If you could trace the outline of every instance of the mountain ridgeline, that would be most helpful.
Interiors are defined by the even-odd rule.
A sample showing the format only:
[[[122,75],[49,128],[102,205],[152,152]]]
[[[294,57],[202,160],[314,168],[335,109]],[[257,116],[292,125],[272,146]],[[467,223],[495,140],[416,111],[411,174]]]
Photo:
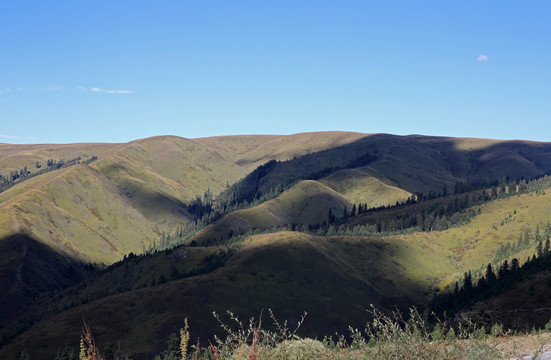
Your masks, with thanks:
[[[244,136],[189,139],[167,136],[139,140],[126,144],[38,145],[20,146],[0,145],[0,174],[11,183],[0,195],[0,245],[3,249],[1,286],[7,296],[0,298],[0,360],[26,349],[32,358],[44,354],[52,358],[68,339],[78,338],[83,317],[96,329],[97,341],[111,352],[119,348],[134,359],[148,358],[164,349],[166,339],[189,318],[192,338],[209,339],[220,331],[212,313],[230,310],[246,319],[268,308],[292,325],[305,310],[309,314],[301,331],[313,338],[345,331],[350,326],[361,326],[369,319],[365,309],[371,304],[383,310],[430,306],[436,311],[468,312],[475,298],[488,312],[501,295],[518,287],[517,277],[544,282],[547,248],[545,244],[546,228],[551,206],[551,143],[330,132],[275,136]],[[496,276],[495,285],[507,279],[509,286],[490,285],[484,272],[489,262],[494,270],[509,267]],[[47,159],[80,159],[92,160],[65,167],[47,164]],[[535,323],[523,318],[521,329]],[[52,170],[42,172],[37,162]],[[537,236],[544,238],[539,252]],[[478,288],[483,275],[487,286]]]

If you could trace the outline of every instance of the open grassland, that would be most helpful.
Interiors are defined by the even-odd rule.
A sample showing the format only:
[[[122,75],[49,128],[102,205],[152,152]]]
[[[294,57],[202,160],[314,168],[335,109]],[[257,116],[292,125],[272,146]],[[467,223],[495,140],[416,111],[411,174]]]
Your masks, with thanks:
[[[367,208],[375,208],[381,206],[393,205],[397,202],[405,202],[412,194],[397,187],[386,184],[382,181],[370,175],[369,172],[361,168],[338,171],[320,180],[320,182],[335,190],[347,199],[350,203],[357,204],[367,204]]]
[[[360,133],[332,131],[334,132],[314,132],[289,135],[253,135],[231,136],[212,137],[196,139],[198,141],[205,144],[215,151],[239,165],[248,172],[252,171],[257,167],[273,159],[280,161],[288,160],[298,157],[351,143],[369,135]]]
[[[102,156],[102,154],[118,146],[118,144],[98,143],[79,143],[75,144],[48,144],[24,145],[0,144],[0,174],[6,176],[13,171],[18,171],[26,166],[29,172],[34,172],[41,169],[36,168],[37,161],[41,167],[45,167],[48,159],[59,160],[67,160],[80,157],[84,160],[93,156]]]
[[[158,239],[159,231],[138,211],[124,198],[122,194],[97,171],[85,165],[79,165],[47,174],[27,181],[0,194],[2,214],[0,220],[2,236],[6,236],[12,233],[23,232],[34,236],[56,251],[74,256],[93,263],[111,263],[122,258],[123,254],[142,251],[143,246]]]
[[[456,262],[458,266],[459,273],[451,274],[442,281],[441,286],[450,284],[469,269],[475,270],[484,266],[494,259],[495,250],[506,243],[515,244],[520,236],[528,232],[534,240],[534,231],[538,225],[541,230],[549,220],[551,213],[551,193],[533,193],[515,196],[509,198],[496,200],[480,206],[481,212],[467,225],[439,232],[423,233],[416,233],[409,236],[413,238],[420,238],[427,236],[433,242],[443,247],[447,258]],[[537,244],[532,242],[530,247],[513,255],[522,261],[535,253]]]
[[[233,162],[223,157],[198,141],[171,136],[161,136],[134,141],[127,144],[116,152],[131,160],[136,164],[162,176],[180,182],[191,197],[202,194],[209,188],[215,195],[226,187],[227,182],[232,183],[247,174],[244,170]]]
[[[164,136],[139,140],[126,144],[20,145],[1,145],[5,155],[2,160],[35,154],[42,158],[84,155],[100,155],[90,167],[78,166],[73,169],[63,169],[28,180],[0,196],[0,206],[5,209],[0,217],[1,236],[30,228],[39,240],[48,241],[59,250],[79,252],[92,261],[113,262],[125,253],[140,251],[163,232],[171,232],[191,218],[184,205],[209,189],[215,194],[247,172],[240,164],[261,162],[267,159],[287,156],[297,159],[279,164],[263,179],[261,190],[266,191],[328,168],[341,166],[364,154],[372,155],[373,161],[366,167],[338,171],[320,180],[325,186],[298,186],[276,199],[257,209],[258,215],[248,210],[234,215],[237,224],[223,230],[217,228],[213,237],[226,236],[232,228],[260,228],[293,223],[309,225],[325,221],[330,207],[337,216],[345,204],[359,202],[384,205],[393,204],[415,191],[441,191],[445,185],[449,190],[457,180],[478,179],[486,173],[490,182],[508,174],[513,178],[528,177],[551,170],[551,145],[542,143],[491,141],[482,139],[460,139],[412,136],[373,135],[339,132],[297,134],[289,136],[245,136],[192,139]],[[72,241],[86,244],[83,249],[72,246]],[[500,153],[509,160],[502,164]],[[23,162],[13,162],[20,168]]]

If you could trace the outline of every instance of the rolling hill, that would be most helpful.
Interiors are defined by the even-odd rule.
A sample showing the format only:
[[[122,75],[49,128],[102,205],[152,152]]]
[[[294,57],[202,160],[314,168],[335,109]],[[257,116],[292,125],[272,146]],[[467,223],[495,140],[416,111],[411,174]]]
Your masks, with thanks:
[[[10,294],[0,299],[3,334],[21,328],[22,319],[34,319],[31,300],[47,290],[65,294],[66,312],[54,312],[0,350],[1,355],[19,347],[34,348],[39,340],[50,343],[47,351],[54,352],[61,339],[54,335],[79,333],[81,316],[94,317],[107,342],[123,338],[128,347],[144,354],[158,351],[161,342],[144,342],[146,334],[134,329],[139,320],[155,331],[157,339],[166,338],[186,315],[202,324],[196,329],[202,337],[216,330],[210,311],[235,310],[247,318],[271,304],[290,320],[307,310],[315,315],[307,334],[318,334],[342,328],[360,318],[366,304],[390,305],[423,304],[435,289],[443,289],[461,277],[467,269],[480,269],[495,258],[496,249],[548,220],[550,195],[540,192],[513,196],[473,206],[470,222],[447,230],[379,236],[344,235],[320,236],[293,231],[250,235],[279,226],[297,230],[329,221],[329,211],[338,216],[358,202],[373,207],[386,207],[406,201],[415,194],[451,193],[457,184],[489,186],[508,179],[531,179],[551,172],[551,144],[521,141],[330,132],[287,135],[254,135],[188,139],[171,136],[152,137],[124,144],[0,145],[0,175],[24,168],[36,173],[36,162],[79,158],[83,161],[29,178],[0,193],[0,245],[3,255],[0,266],[4,274],[16,274],[21,264],[22,242],[32,255],[43,252],[51,255],[30,257],[24,268],[36,281],[13,275],[3,277],[0,286]],[[158,243],[161,237],[183,227],[194,228],[197,221],[203,228],[186,243],[197,247],[183,247],[190,255],[172,268],[157,254],[123,263],[125,268],[137,271],[131,285],[112,278],[111,270],[87,279],[101,267],[115,263],[130,253],[138,254]],[[429,209],[429,201],[351,218],[334,225],[364,225],[370,219]],[[219,216],[201,220],[189,205],[208,192]],[[245,233],[230,250],[224,244],[229,238]],[[82,295],[86,287],[102,289],[102,284],[112,284],[103,291]],[[161,306],[157,315],[147,313],[157,298]],[[344,307],[347,298],[359,299],[357,304]],[[529,256],[531,249],[525,248],[517,256]],[[75,264],[72,271],[65,268],[64,263]],[[218,256],[220,248],[228,253]]]
[[[220,331],[211,311],[222,313],[230,309],[242,319],[258,315],[262,309],[272,308],[281,319],[294,323],[305,310],[309,314],[303,330],[305,336],[321,336],[338,331],[345,334],[348,325],[360,326],[367,320],[365,308],[372,304],[384,309],[415,304],[423,306],[437,289],[442,289],[460,278],[465,271],[483,268],[489,262],[493,262],[498,248],[507,243],[515,243],[519,235],[533,231],[547,222],[551,211],[551,192],[538,191],[494,200],[475,207],[477,215],[467,224],[443,231],[417,232],[388,236],[358,236],[352,235],[318,236],[300,232],[283,231],[250,236],[228,247],[213,246],[179,247],[173,250],[130,259],[111,270],[52,296],[50,301],[61,306],[61,312],[49,315],[0,350],[0,357],[24,348],[53,353],[70,337],[77,338],[81,328],[80,320],[84,317],[95,330],[98,343],[114,347],[120,340],[123,349],[132,349],[136,359],[162,351],[165,339],[182,325],[185,317],[190,319],[192,335],[205,339]],[[41,302],[9,320],[7,328],[15,328],[14,323],[33,318],[32,313],[41,308],[49,308],[47,296]],[[523,258],[533,253],[536,243],[510,255]],[[217,265],[207,269],[220,250],[226,251]],[[515,220],[501,223],[514,213]],[[147,342],[152,333],[156,340]],[[207,271],[190,272],[193,268]],[[120,287],[120,292],[108,290]],[[61,331],[64,337],[56,336]]]

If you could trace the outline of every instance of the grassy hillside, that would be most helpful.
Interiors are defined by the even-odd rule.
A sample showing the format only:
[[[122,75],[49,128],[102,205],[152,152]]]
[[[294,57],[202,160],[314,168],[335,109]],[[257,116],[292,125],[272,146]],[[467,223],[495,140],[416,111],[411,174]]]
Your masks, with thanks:
[[[280,195],[254,207],[230,213],[203,229],[194,240],[197,245],[221,243],[233,235],[283,225],[312,225],[328,219],[329,208],[336,215],[357,202],[378,206],[405,200],[413,193],[452,191],[457,182],[491,183],[506,177],[513,179],[528,178],[551,172],[551,144],[529,142],[329,132],[276,136],[245,136],[189,139],[167,136],[144,139],[125,144],[43,145],[22,146],[0,145],[0,165],[6,170],[32,167],[37,161],[78,156],[99,156],[91,165],[78,165],[49,172],[24,181],[0,194],[0,238],[23,232],[45,245],[50,252],[88,262],[113,263],[129,252],[140,253],[165,232],[171,232],[194,217],[185,205],[209,189],[214,195],[227,193],[227,186],[246,175],[258,165],[272,159],[289,161],[274,162],[254,185],[258,195],[273,192]],[[136,308],[142,321],[166,336],[171,317],[181,318],[203,304],[222,310],[229,307],[253,316],[265,303],[277,298],[275,305],[286,314],[300,314],[309,303],[286,295],[295,292],[300,299],[320,298],[310,306],[321,315],[349,309],[339,303],[348,297],[361,299],[357,305],[351,306],[341,324],[337,318],[313,324],[311,328],[331,330],[360,317],[358,311],[367,303],[423,303],[435,288],[441,289],[459,279],[467,269],[479,269],[495,258],[497,248],[548,221],[550,193],[538,192],[494,201],[474,208],[476,215],[469,224],[444,231],[422,232],[385,237],[319,237],[293,232],[259,235],[250,239],[221,267],[211,273],[172,281],[159,286],[159,272],[166,271],[161,262],[151,262],[149,275],[133,279],[142,289],[107,278],[103,282],[114,281],[124,293],[115,294],[106,289],[103,299],[80,305],[79,309],[111,316],[104,325],[114,324],[116,311],[124,313],[118,322],[134,324],[129,311],[106,307],[108,297]],[[53,284],[67,285],[62,273],[47,265],[48,258],[36,258],[34,266]],[[160,298],[167,313],[147,318],[147,301],[153,302],[154,294]],[[18,279],[7,276],[0,286],[14,290],[21,297],[28,289],[16,286]],[[184,298],[191,294],[187,304],[172,305],[164,289]],[[1,269],[14,269],[17,256],[10,253],[0,264]],[[198,316],[205,324],[204,334],[212,331],[206,306]],[[69,314],[73,309],[57,316],[69,326]],[[146,335],[135,333],[127,337],[137,343]],[[287,259],[288,274],[275,260]],[[323,283],[335,275],[336,279],[333,287]],[[414,208],[402,207],[388,211],[407,211]],[[526,247],[518,257],[531,255]],[[156,347],[143,342],[147,352]],[[335,304],[329,299],[340,291]],[[113,329],[111,338],[116,337],[120,329]],[[276,282],[279,276],[285,276],[283,284]]]
[[[45,167],[49,159],[58,160],[62,159],[67,160],[79,157],[86,159],[95,156],[100,156],[105,152],[116,147],[119,144],[99,143],[78,143],[76,144],[48,144],[26,145],[0,144],[0,174],[5,176],[14,171],[18,171],[26,166],[29,172],[34,172],[39,170],[36,166],[37,161],[42,168]]]
[[[321,179],[320,182],[326,185],[341,194],[351,203],[358,203],[367,204],[368,208],[374,208],[382,206],[392,205],[398,202],[404,202],[412,195],[406,191],[395,186],[389,185],[382,181],[370,175],[368,170],[360,168],[339,171]]]
[[[143,246],[158,239],[159,230],[138,211],[129,202],[101,173],[86,165],[77,165],[33,178],[0,194],[0,226],[1,236],[6,236],[12,233],[23,232],[30,234],[58,252],[66,253],[89,262],[111,263],[122,258],[123,254],[142,251]]]
[[[0,238],[22,232],[31,236],[42,243],[48,251],[59,253],[61,257],[72,257],[86,262],[112,264],[130,252],[139,253],[160,239],[162,233],[173,233],[175,229],[189,222],[191,217],[186,210],[186,204],[209,189],[215,194],[247,173],[240,166],[220,155],[198,141],[170,136],[165,136],[139,140],[126,144],[15,145],[0,144],[0,173],[8,174],[26,167],[31,172],[37,171],[36,162],[44,169],[49,158],[53,160],[98,157],[90,166],[78,165],[53,171],[25,180],[0,194]],[[46,258],[37,260],[32,266],[45,272],[44,276],[63,284],[67,284],[57,271],[51,271]],[[27,288],[17,287],[13,277],[7,277],[0,281],[1,285],[13,290],[9,295],[14,299],[28,296]],[[0,262],[0,266],[6,269],[17,267],[11,256],[5,256]],[[5,307],[6,311],[12,312],[15,308]],[[22,304],[14,300],[13,305]],[[32,298],[37,292],[30,292]]]
[[[332,132],[318,132],[302,133],[290,135],[257,135],[225,136],[202,138],[196,140],[208,146],[215,151],[243,168],[248,172],[252,171],[257,167],[273,159],[280,161],[290,160],[294,158],[340,146],[350,143],[367,136],[367,134],[334,131]]]
[[[245,175],[246,171],[231,161],[223,157],[198,141],[174,136],[159,136],[135,141],[125,144],[112,153],[113,157],[118,160],[122,157],[152,172],[180,183],[189,198],[202,194],[209,188],[215,195],[225,188],[227,183],[232,183]]]
[[[243,234],[251,230],[261,230],[274,227],[283,226],[289,227],[293,224],[299,227],[303,225],[310,225],[322,222],[328,216],[329,210],[340,213],[345,206],[351,209],[351,203],[339,193],[317,181],[307,180],[296,184],[276,198],[250,208],[232,212],[204,228],[191,240],[199,244],[220,242],[234,235]]]
[[[247,172],[239,164],[251,164],[272,157],[294,156],[313,151],[318,152],[277,164],[262,180],[259,191],[264,192],[329,169],[341,167],[368,153],[373,159],[366,167],[338,171],[320,181],[341,198],[339,206],[359,200],[374,205],[386,205],[401,201],[413,192],[441,191],[445,186],[451,190],[456,181],[495,181],[504,176],[519,178],[551,171],[551,145],[542,143],[508,142],[477,139],[458,139],[415,136],[369,135],[353,133],[330,132],[297,134],[289,136],[207,138],[193,140],[168,136],[145,139],[118,145],[101,144],[67,145],[29,145],[28,154],[49,154],[65,155],[97,151],[100,157],[89,168],[83,166],[42,175],[18,185],[0,197],[0,206],[6,209],[1,219],[3,235],[31,226],[38,239],[52,242],[73,252],[69,237],[95,237],[95,242],[112,244],[106,248],[117,249],[112,255],[96,247],[78,251],[94,261],[112,262],[126,251],[137,251],[164,231],[170,232],[190,218],[184,204],[209,189],[215,194]],[[297,188],[283,199],[259,209],[271,213],[264,225],[255,222],[252,227],[265,227],[283,223],[320,223],[325,219],[328,206],[321,206],[314,220],[312,208],[299,202],[312,196],[297,194],[302,190]],[[7,158],[20,158],[25,147],[4,145]],[[285,213],[292,196],[292,209],[305,209],[309,211]],[[121,248],[115,242],[134,243]],[[76,201],[68,201],[69,193],[74,193]],[[265,215],[248,215],[261,220]],[[320,198],[329,190],[321,188]],[[65,175],[73,177],[74,181],[63,179]],[[51,215],[50,206],[57,215]],[[93,211],[103,213],[95,216]]]
[[[463,276],[463,272],[481,267],[494,259],[497,249],[506,242],[516,242],[518,235],[545,223],[551,211],[551,194],[540,191],[492,201],[480,207],[480,212],[469,224],[444,231],[421,232],[391,236],[368,237],[364,236],[317,236],[295,232],[282,232],[252,236],[245,240],[227,260],[224,265],[209,273],[112,295],[68,310],[34,326],[0,351],[4,354],[23,348],[53,352],[66,341],[55,335],[60,332],[76,337],[81,330],[81,317],[89,319],[101,344],[115,344],[121,339],[122,348],[134,349],[139,353],[157,353],[164,347],[163,341],[149,342],[148,338],[165,339],[183,325],[183,317],[189,317],[193,337],[211,338],[218,328],[210,313],[214,310],[222,314],[227,308],[235,312],[242,318],[259,315],[261,309],[272,308],[281,319],[296,322],[303,310],[309,313],[304,329],[306,336],[331,334],[336,330],[344,331],[347,324],[361,326],[366,319],[365,308],[371,303],[383,308],[426,303],[435,289],[442,288]],[[142,259],[138,268],[156,270],[152,273],[136,271],[140,278],[130,280],[136,284],[146,284],[159,275],[160,263],[152,266],[155,256],[170,256],[171,252]],[[105,277],[98,281],[102,284],[116,283],[122,281],[123,265],[111,281]],[[219,248],[184,248],[174,250],[180,252],[184,250],[206,254],[207,249],[215,250]],[[165,266],[165,277],[170,281],[170,266]],[[200,259],[192,257],[191,264],[201,264]],[[86,285],[93,289],[95,279]]]

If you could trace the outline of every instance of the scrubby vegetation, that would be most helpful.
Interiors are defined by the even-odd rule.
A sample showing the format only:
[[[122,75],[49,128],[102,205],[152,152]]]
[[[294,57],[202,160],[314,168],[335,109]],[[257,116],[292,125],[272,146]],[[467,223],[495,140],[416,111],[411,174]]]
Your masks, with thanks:
[[[540,335],[530,350],[520,349],[517,342],[524,340],[528,335],[512,337],[497,322],[490,330],[481,327],[465,318],[462,322],[452,325],[441,321],[431,326],[415,308],[411,308],[405,316],[396,311],[386,315],[373,307],[368,311],[372,319],[363,329],[349,328],[349,333],[318,339],[301,337],[298,332],[305,319],[305,313],[293,330],[287,323],[278,321],[271,309],[268,310],[271,323],[267,328],[263,323],[262,313],[257,321],[252,317],[246,326],[233,313],[227,312],[229,323],[223,321],[217,313],[213,314],[226,333],[225,338],[216,337],[202,344],[198,339],[193,345],[190,341],[193,330],[189,328],[187,317],[178,334],[173,334],[168,338],[166,350],[155,356],[153,360],[171,360],[200,359],[225,360],[236,359],[261,360],[328,359],[381,360],[385,359],[454,360],[509,359],[530,355],[535,358],[541,353],[551,338],[549,334]],[[79,360],[98,360],[131,359],[132,351],[106,349],[102,355],[89,327],[85,322],[80,341]],[[63,360],[76,359],[76,350],[69,345],[58,350],[55,360]],[[18,359],[29,359],[27,352],[22,350]]]

